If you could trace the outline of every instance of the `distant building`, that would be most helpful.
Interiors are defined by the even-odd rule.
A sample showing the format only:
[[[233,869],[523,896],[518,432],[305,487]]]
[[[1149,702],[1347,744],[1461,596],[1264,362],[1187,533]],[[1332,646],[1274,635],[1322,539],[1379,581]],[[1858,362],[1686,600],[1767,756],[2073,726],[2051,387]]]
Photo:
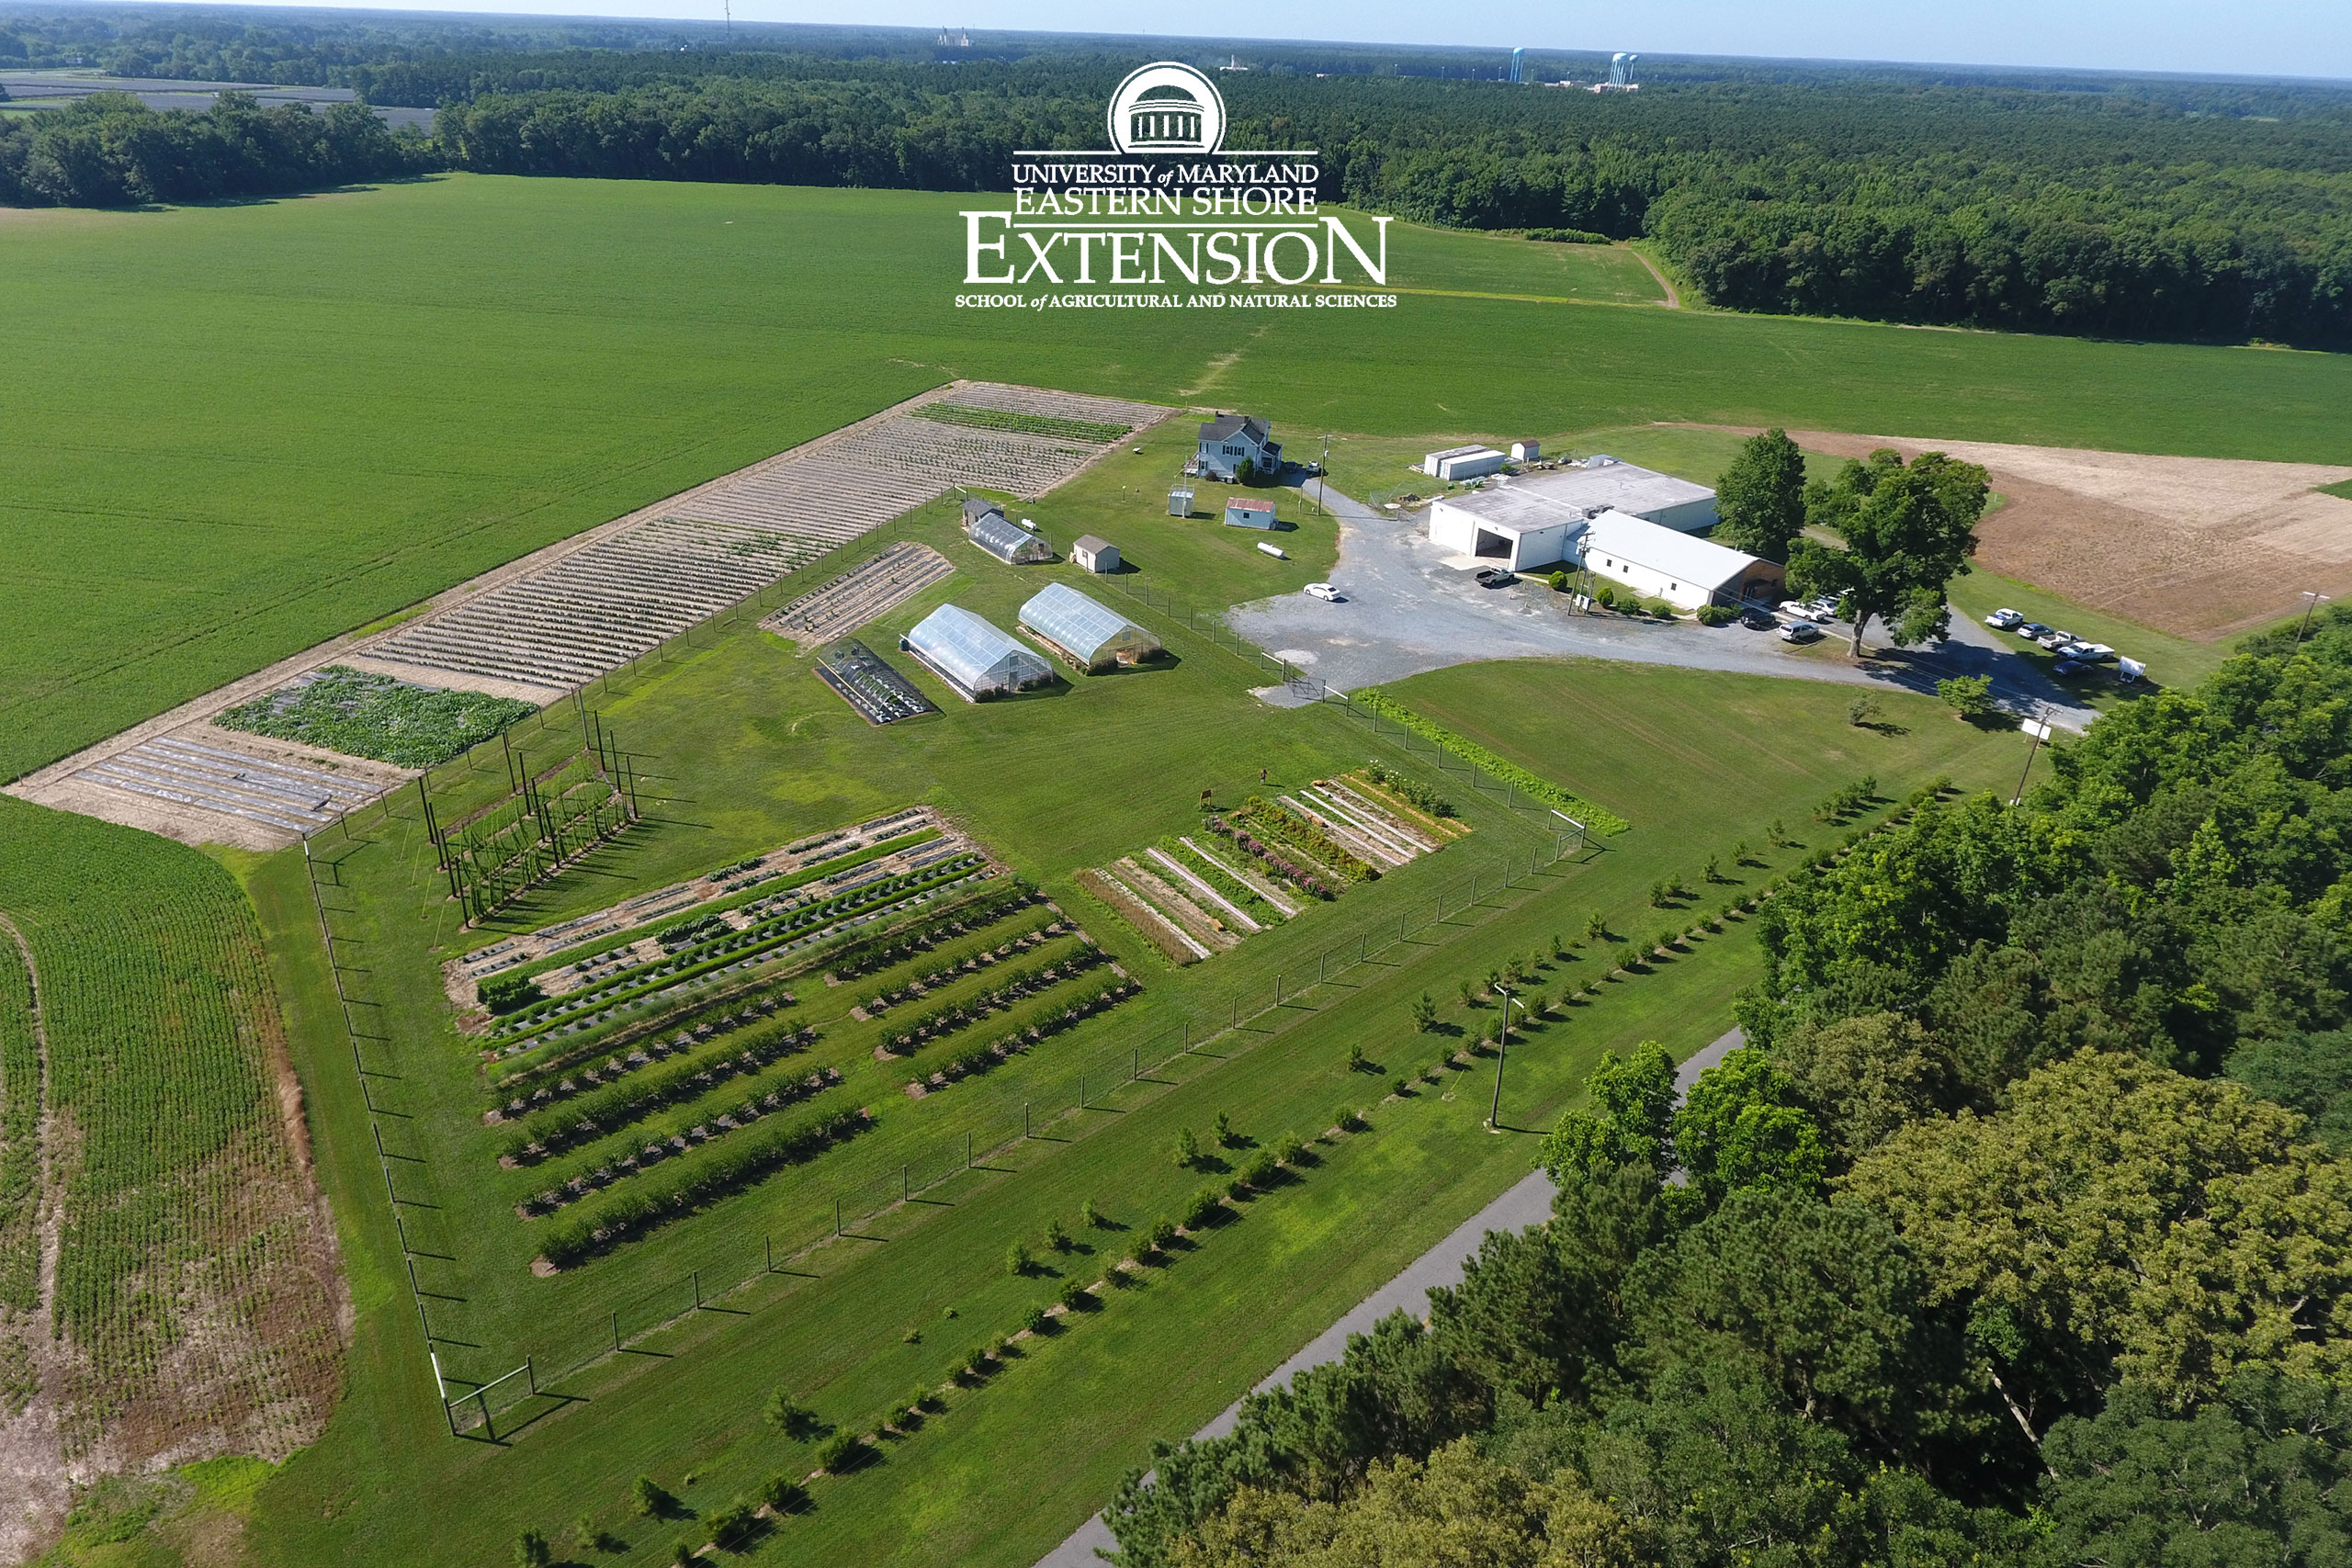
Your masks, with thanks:
[[[1270,426],[1265,421],[1236,413],[1223,415],[1199,426],[1197,466],[1199,473],[1227,481],[1235,479],[1244,460],[1251,464],[1253,474],[1279,473],[1283,463],[1280,445],[1272,439]]]
[[[1429,476],[1449,483],[1498,472],[1507,459],[1501,452],[1481,446],[1472,445],[1429,453],[1423,460],[1422,469]]]
[[[1001,511],[989,510],[967,522],[967,536],[976,547],[1009,565],[1040,564],[1055,558],[1053,549],[1043,538],[1009,520]]]
[[[1091,674],[1155,658],[1162,651],[1162,645],[1153,634],[1082,592],[1059,582],[1049,584],[1023,605],[1018,615],[1023,628],[1077,668]]]
[[[1510,448],[1510,457],[1516,462],[1525,462],[1538,459],[1541,455],[1539,442],[1530,440],[1512,443]]]
[[[1080,570],[1096,574],[1116,573],[1121,568],[1121,555],[1116,547],[1091,534],[1080,537],[1072,546],[1070,558]]]
[[[1227,499],[1223,520],[1226,525],[1272,530],[1276,526],[1275,504],[1271,500],[1261,501],[1236,496]]]
[[[1055,677],[1048,660],[986,620],[953,604],[943,604],[901,639],[900,646],[968,703],[1049,682]]]

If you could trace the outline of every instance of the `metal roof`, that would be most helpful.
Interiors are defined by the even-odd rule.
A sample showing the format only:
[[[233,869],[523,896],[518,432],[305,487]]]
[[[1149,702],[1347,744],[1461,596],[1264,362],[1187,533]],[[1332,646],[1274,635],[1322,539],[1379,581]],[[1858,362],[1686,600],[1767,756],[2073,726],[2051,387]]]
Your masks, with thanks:
[[[1715,492],[1706,487],[1627,463],[1612,462],[1601,467],[1560,469],[1522,477],[1473,494],[1449,498],[1449,503],[1483,518],[1491,507],[1498,517],[1510,517],[1516,527],[1527,528],[1541,525],[1527,521],[1523,504],[1528,502],[1585,514],[1611,509],[1637,515],[1713,498]]]
[[[1214,421],[1202,423],[1199,428],[1202,440],[1225,440],[1246,433],[1252,442],[1262,446],[1270,433],[1270,427],[1265,421],[1238,413],[1224,415]]]
[[[1049,584],[1023,605],[1018,615],[1022,624],[1080,660],[1091,664],[1104,651],[1137,654],[1157,649],[1161,645],[1149,632],[1087,595],[1065,584],[1057,582]]]
[[[1759,563],[1761,558],[1622,512],[1609,511],[1589,521],[1571,542],[1585,565],[1606,571],[1606,565],[1596,566],[1594,557],[1630,562],[1696,588],[1715,591],[1738,582],[1749,570]]]
[[[979,693],[1012,688],[1050,676],[1053,669],[1044,658],[983,618],[951,604],[941,605],[908,634],[906,644],[941,674],[970,693]]]

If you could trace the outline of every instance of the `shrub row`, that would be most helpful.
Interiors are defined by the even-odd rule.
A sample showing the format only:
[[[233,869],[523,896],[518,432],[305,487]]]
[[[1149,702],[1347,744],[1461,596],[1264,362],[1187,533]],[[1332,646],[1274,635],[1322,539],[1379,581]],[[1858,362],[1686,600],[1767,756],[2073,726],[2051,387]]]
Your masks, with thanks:
[[[841,1070],[830,1067],[783,1082],[767,1093],[719,1111],[689,1111],[666,1128],[647,1128],[636,1135],[646,1140],[637,1152],[580,1163],[570,1174],[555,1173],[552,1185],[517,1207],[526,1219],[556,1209],[628,1177],[689,1153],[810,1098],[842,1080]]]
[[[1083,943],[1064,957],[1013,973],[1002,984],[962,1002],[942,1006],[918,1016],[892,1038],[892,1050],[904,1053],[956,1032],[1065,980],[1081,974],[1109,961],[1100,948]]]
[[[501,1141],[501,1157],[530,1163],[620,1128],[666,1106],[692,1099],[729,1079],[755,1071],[807,1048],[819,1038],[813,1026],[795,1027],[789,1020],[778,1020],[742,1039],[729,1039],[722,1044],[657,1069],[633,1072],[622,1080],[585,1093],[566,1103],[532,1112]]]
[[[1043,945],[1055,937],[1069,934],[1074,929],[1057,919],[1035,919],[1023,929],[956,956],[951,956],[933,969],[908,977],[893,989],[869,997],[863,1004],[869,1015],[877,1015],[904,1001]]]
[[[1375,689],[1354,693],[1351,700],[1478,767],[1525,794],[1582,821],[1591,832],[1614,834],[1627,830],[1630,825],[1623,818],[1535,774],[1521,766],[1420,715]]]
[[[1452,802],[1425,782],[1385,766],[1376,760],[1369,760],[1363,771],[1366,778],[1436,818],[1453,818],[1459,815]]]
[[[843,1109],[790,1125],[771,1123],[681,1157],[677,1163],[645,1176],[620,1192],[552,1227],[541,1249],[546,1262],[559,1269],[574,1265],[784,1166],[810,1159],[872,1125],[873,1118],[865,1111]]]
[[[889,938],[859,943],[839,955],[829,971],[837,982],[845,982],[887,970],[931,950],[942,942],[979,929],[1013,911],[1044,900],[1035,888],[1017,879],[1010,887],[989,893],[956,906]]]
[[[771,984],[771,988],[707,999],[615,1031],[609,1039],[591,1043],[577,1043],[513,1067],[499,1080],[498,1092],[514,1096],[502,1110],[503,1119],[518,1118],[531,1110],[601,1085],[735,1030],[751,1027],[797,1000],[793,990]],[[608,1058],[598,1066],[579,1065],[601,1052]],[[660,1036],[673,1028],[678,1032],[665,1040]]]
[[[1140,984],[1125,978],[1072,999],[1059,1010],[1046,1013],[1025,1028],[1010,1033],[989,1044],[968,1048],[941,1064],[927,1078],[910,1079],[910,1088],[919,1084],[934,1090],[987,1070],[1016,1055],[1065,1031],[1140,992]]]

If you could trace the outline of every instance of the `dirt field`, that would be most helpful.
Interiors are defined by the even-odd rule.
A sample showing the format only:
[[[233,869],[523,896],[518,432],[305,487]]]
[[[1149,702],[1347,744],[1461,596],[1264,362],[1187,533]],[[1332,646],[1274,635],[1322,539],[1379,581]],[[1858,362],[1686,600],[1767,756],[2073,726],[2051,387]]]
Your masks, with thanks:
[[[2352,502],[2315,492],[2314,487],[2352,478],[2352,467],[2168,457],[1957,441],[1792,430],[1791,436],[1808,450],[1858,457],[1889,446],[1909,457],[1931,449],[1983,465],[2007,503],[1982,525],[1977,561],[1986,570],[2030,583],[2075,601],[2188,638],[2209,642],[2270,623],[2301,609],[2305,589],[2338,597],[2352,593]]]

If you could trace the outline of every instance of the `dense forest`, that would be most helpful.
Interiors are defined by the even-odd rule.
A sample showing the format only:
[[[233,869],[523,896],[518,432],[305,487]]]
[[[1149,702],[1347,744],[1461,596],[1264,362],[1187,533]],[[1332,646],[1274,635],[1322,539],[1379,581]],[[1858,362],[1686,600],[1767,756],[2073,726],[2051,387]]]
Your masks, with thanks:
[[[366,106],[336,103],[317,113],[301,105],[258,106],[247,96],[232,93],[205,114],[151,111],[125,95],[95,94],[62,109],[43,112],[38,122],[0,120],[0,205],[76,205],[102,207],[247,197],[402,175],[441,165],[440,158],[420,136],[395,136]]]
[[[1719,62],[1657,62],[1642,95],[1598,96],[1482,80],[1475,51],[1258,45],[1258,69],[1223,77],[1234,118],[1228,144],[1321,148],[1324,197],[1432,224],[1645,237],[1720,306],[2043,332],[2352,348],[2352,90],[2330,87]],[[1013,147],[1094,144],[1106,95],[1139,57],[1135,44],[1007,34],[956,51],[910,30],[747,28],[732,49],[694,25],[172,20],[126,23],[0,15],[0,55],[48,60],[73,47],[117,70],[347,85],[376,105],[437,108],[435,144],[415,158],[491,173],[962,190],[1001,188]],[[110,201],[183,186],[134,178],[61,179],[62,129],[0,121],[0,201]],[[1593,74],[1597,60],[1539,57],[1536,72]]]
[[[2299,1565],[2352,1562],[2352,615],[2334,611],[2308,639],[2259,641],[2195,692],[2167,693],[2102,717],[2024,806],[1925,797],[1894,823],[1780,885],[1759,911],[1769,976],[1740,1006],[1750,1043],[1702,1076],[1680,1109],[1663,1049],[1609,1058],[1544,1146],[1561,1190],[1547,1225],[1490,1237],[1460,1287],[1433,1293],[1426,1324],[1398,1314],[1284,1390],[1250,1399],[1230,1437],[1158,1448],[1110,1513],[1126,1561],[1142,1568],[1329,1568],[1375,1562],[1525,1568],[1857,1564]]]

